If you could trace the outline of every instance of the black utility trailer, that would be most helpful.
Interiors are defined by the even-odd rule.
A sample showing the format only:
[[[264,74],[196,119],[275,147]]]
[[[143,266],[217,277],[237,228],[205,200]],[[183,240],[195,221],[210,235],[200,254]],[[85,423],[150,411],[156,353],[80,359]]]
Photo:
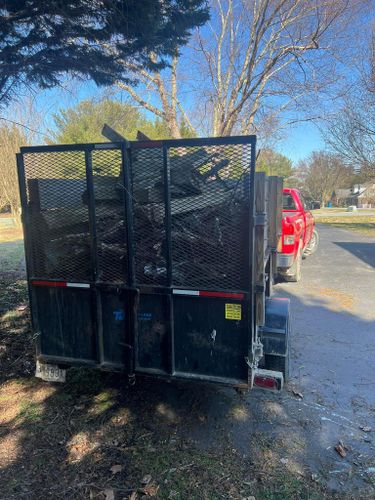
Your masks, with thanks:
[[[256,386],[280,390],[288,370],[289,303],[287,299],[270,299],[281,220],[282,180],[255,173],[256,136],[152,141],[125,141],[107,127],[107,135],[114,141],[106,143],[23,147],[17,157],[24,229],[28,278],[33,328],[37,339],[37,375],[47,380],[61,380],[69,366],[90,366],[122,373],[132,381],[139,375],[198,380],[221,383],[240,388]]]

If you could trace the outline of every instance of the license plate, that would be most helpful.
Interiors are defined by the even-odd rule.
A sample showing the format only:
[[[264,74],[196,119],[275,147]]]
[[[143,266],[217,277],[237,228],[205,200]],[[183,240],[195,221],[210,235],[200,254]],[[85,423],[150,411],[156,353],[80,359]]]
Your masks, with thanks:
[[[36,364],[36,369],[35,376],[45,381],[50,382],[60,382],[64,383],[66,379],[66,370],[62,369],[55,365],[40,363],[38,360]]]

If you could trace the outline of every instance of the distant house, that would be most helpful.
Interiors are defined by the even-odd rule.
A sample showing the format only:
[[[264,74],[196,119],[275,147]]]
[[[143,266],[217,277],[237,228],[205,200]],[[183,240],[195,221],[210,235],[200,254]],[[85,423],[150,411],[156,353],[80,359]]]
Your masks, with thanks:
[[[364,184],[364,188],[358,195],[358,205],[357,203],[358,208],[375,208],[375,181],[371,181]]]
[[[346,188],[348,189],[336,189],[333,194],[333,201],[335,205],[340,206],[348,206],[351,204],[350,201],[352,197],[352,192],[351,188]]]
[[[333,194],[332,198],[336,206],[351,206],[353,205],[359,208],[375,208],[375,181],[370,181],[360,185],[359,184],[355,185],[350,188],[340,189],[336,189]]]

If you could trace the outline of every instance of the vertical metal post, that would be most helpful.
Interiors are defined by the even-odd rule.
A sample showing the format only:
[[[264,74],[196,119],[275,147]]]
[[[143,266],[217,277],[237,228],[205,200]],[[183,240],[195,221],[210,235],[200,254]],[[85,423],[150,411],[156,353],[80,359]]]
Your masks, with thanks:
[[[163,143],[163,177],[165,209],[165,219],[166,241],[165,253],[167,273],[167,280],[166,284],[169,289],[169,293],[167,295],[167,303],[169,314],[169,339],[170,365],[169,370],[171,375],[173,375],[175,371],[174,319],[173,302],[172,287],[173,283],[172,254],[171,225],[171,210],[170,187],[169,156],[169,149],[165,143]]]
[[[91,268],[92,270],[91,281],[96,282],[98,275],[97,252],[97,244],[96,223],[95,202],[94,187],[93,183],[92,160],[92,151],[87,149],[85,151],[86,182],[87,186],[88,198],[89,223],[90,239],[90,246]]]
[[[127,281],[129,287],[135,287],[134,257],[134,251],[133,246],[134,242],[133,235],[133,217],[131,193],[131,183],[130,178],[131,160],[130,149],[125,142],[121,145],[122,167],[122,175],[124,187],[124,205],[125,215],[124,219],[126,222],[126,234],[127,256]]]
[[[28,209],[26,183],[23,154],[17,152],[16,157],[17,169],[21,206],[21,218],[23,227],[25,260],[26,264],[26,271],[30,308],[32,329],[34,333],[38,329],[37,324],[36,311],[34,311],[34,300],[32,288],[30,283],[30,279],[32,275],[32,267],[31,240],[29,236],[30,225]],[[40,336],[38,334],[36,345],[37,356],[38,354],[39,356],[41,349],[40,341],[41,342]]]
[[[253,361],[253,353],[257,335],[257,330],[255,316],[255,295],[254,272],[254,265],[255,257],[254,253],[255,243],[255,223],[254,219],[255,215],[255,180],[256,158],[256,139],[255,136],[250,144],[251,158],[250,157],[249,195],[249,211],[250,215],[249,234],[249,252],[250,258],[248,263],[249,267],[248,269],[249,277],[249,303],[248,326],[248,356],[251,361]],[[249,382],[251,386],[252,374],[249,369]]]
[[[94,333],[96,338],[96,353],[99,364],[104,361],[104,353],[103,334],[101,318],[101,307],[100,292],[97,288],[96,283],[98,279],[97,239],[96,226],[95,198],[93,178],[92,161],[92,149],[85,149],[85,157],[86,179],[88,198],[89,224],[91,269],[92,270],[90,279],[91,279],[93,289],[91,289],[91,312],[94,329]]]
[[[124,188],[124,219],[126,223],[127,266],[127,281],[129,289],[129,311],[128,331],[125,335],[126,354],[124,362],[125,368],[128,374],[129,380],[132,384],[134,381],[134,372],[137,364],[136,359],[137,355],[138,323],[139,293],[135,286],[134,253],[133,207],[132,202],[131,187],[131,150],[127,142],[123,141],[121,146],[122,166],[122,177]]]
[[[163,142],[163,181],[164,189],[165,211],[165,218],[166,240],[166,253],[167,281],[166,286],[171,287],[172,285],[172,255],[171,232],[171,213],[170,190],[169,158],[168,156],[169,150],[166,144]]]

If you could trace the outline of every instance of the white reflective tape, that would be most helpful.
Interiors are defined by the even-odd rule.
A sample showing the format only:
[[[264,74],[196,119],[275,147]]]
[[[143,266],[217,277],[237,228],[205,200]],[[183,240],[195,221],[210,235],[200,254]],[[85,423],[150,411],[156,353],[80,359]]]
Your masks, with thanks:
[[[180,295],[184,295],[199,296],[200,292],[198,291],[188,290],[184,290],[174,289],[173,292],[173,294]]]
[[[90,288],[90,284],[84,283],[66,283],[67,288],[68,287],[81,288]]]

